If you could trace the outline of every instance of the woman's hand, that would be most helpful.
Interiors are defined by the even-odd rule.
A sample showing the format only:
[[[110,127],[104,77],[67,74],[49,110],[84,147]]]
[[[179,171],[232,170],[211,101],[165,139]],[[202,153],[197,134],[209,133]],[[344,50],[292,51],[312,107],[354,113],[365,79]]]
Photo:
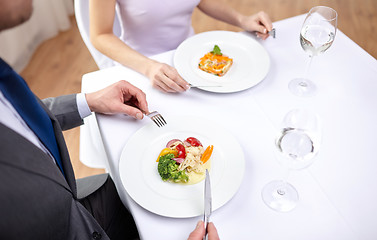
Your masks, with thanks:
[[[269,17],[265,12],[261,11],[255,14],[250,16],[246,16],[242,14],[238,11],[228,6],[224,1],[218,0],[201,0],[198,6],[199,9],[207,15],[219,20],[238,27],[250,32],[257,32],[257,36],[265,40],[269,36],[268,32],[272,30],[272,23]]]
[[[246,16],[242,17],[241,23],[240,27],[246,31],[252,32],[255,31],[258,37],[263,39],[264,40],[269,37],[269,36],[268,32],[272,30],[272,23],[269,17],[265,12],[261,11],[256,14],[250,16]]]
[[[189,84],[180,76],[175,68],[168,65],[164,63],[156,62],[154,61],[150,66],[146,74],[151,81],[152,86],[164,92],[183,92],[189,89]]]
[[[91,111],[99,113],[108,114],[125,114],[133,117],[137,119],[143,119],[143,113],[148,113],[148,106],[145,93],[138,88],[126,81],[122,80],[96,92],[86,94],[86,99],[88,104]]]

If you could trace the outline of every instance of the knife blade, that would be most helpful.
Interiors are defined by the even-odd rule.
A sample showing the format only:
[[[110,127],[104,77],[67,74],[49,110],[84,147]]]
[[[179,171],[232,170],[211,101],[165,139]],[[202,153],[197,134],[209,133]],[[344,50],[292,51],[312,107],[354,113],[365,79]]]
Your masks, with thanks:
[[[207,240],[208,238],[207,229],[210,218],[212,211],[212,199],[211,190],[210,177],[208,169],[206,169],[205,187],[204,190],[204,224],[206,232],[204,238],[203,236],[203,240]]]

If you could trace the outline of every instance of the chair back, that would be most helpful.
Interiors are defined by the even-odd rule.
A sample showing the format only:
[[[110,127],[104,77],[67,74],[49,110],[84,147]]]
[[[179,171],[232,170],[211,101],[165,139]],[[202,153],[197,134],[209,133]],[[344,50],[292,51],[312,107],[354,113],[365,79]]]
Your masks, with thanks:
[[[74,2],[75,12],[75,16],[78,28],[82,38],[98,67],[101,69],[107,68],[115,65],[115,62],[97,50],[92,44],[90,40],[89,23],[89,0],[75,0]],[[120,24],[117,13],[114,20],[113,31],[116,36],[120,37],[121,31]]]

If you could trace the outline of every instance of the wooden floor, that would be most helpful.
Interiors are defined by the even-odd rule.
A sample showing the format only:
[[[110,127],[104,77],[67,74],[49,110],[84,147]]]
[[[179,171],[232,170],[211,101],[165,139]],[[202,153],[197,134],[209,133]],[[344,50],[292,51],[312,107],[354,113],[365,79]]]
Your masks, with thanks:
[[[94,71],[98,69],[95,63],[83,42],[77,28],[74,17],[72,17],[72,29],[61,33],[56,37],[47,41],[40,46],[35,53],[28,66],[23,70],[21,74],[29,84],[32,89],[40,98],[80,92],[81,84],[81,78],[83,74]],[[305,13],[312,7],[318,5],[325,5],[336,9],[339,15],[338,28],[375,58],[377,58],[377,0],[270,0],[226,0],[228,4],[245,14],[250,14],[263,10],[268,13],[273,21],[277,21],[294,16]],[[79,160],[79,128],[64,133],[71,156],[73,165],[77,178],[104,172],[104,169],[93,169],[85,166]],[[197,33],[211,30],[228,30],[239,31],[240,29],[219,22],[204,15],[196,9],[193,16],[193,24],[194,28]]]

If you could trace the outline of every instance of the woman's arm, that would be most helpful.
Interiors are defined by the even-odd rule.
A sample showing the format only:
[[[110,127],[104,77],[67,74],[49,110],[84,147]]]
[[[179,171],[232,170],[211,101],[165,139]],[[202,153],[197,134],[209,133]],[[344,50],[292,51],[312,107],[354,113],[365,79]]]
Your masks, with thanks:
[[[272,30],[272,23],[268,15],[262,11],[250,16],[246,16],[240,13],[226,4],[220,0],[202,0],[198,6],[201,11],[209,16],[232,25],[239,27],[247,31],[256,31],[258,36],[265,39],[269,36],[268,32]]]
[[[180,92],[188,89],[188,84],[179,75],[175,68],[153,60],[145,56],[134,50],[113,34],[113,26],[115,15],[116,0],[90,0],[89,13],[90,11],[90,39],[94,47],[110,58],[146,76],[150,79],[153,86],[165,92]]]

